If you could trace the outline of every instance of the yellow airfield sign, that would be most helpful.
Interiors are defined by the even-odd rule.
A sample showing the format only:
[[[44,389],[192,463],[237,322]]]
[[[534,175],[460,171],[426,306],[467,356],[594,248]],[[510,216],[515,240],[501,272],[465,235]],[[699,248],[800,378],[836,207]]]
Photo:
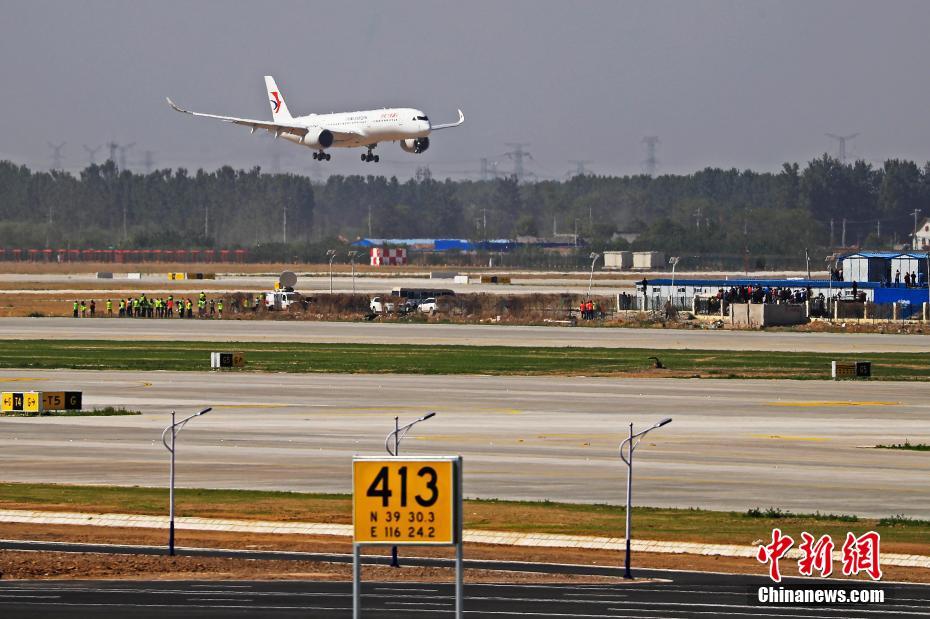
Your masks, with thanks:
[[[424,545],[448,545],[458,543],[458,517],[461,498],[460,485],[460,457],[405,458],[370,458],[356,457],[353,461],[353,508],[354,540],[355,544]]]

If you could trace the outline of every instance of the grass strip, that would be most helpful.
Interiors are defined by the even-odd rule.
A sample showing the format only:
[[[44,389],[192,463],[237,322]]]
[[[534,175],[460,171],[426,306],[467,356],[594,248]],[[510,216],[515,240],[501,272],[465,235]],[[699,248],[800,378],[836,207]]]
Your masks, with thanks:
[[[914,520],[901,515],[893,515],[883,519],[871,519],[839,514],[794,514],[776,508],[754,509],[744,512],[638,507],[634,509],[634,530],[638,538],[644,539],[744,545],[754,545],[760,540],[770,541],[772,527],[778,527],[798,540],[802,530],[818,535],[828,534],[841,541],[849,530],[859,535],[873,529],[881,533],[883,544],[913,544],[912,552],[925,552],[930,542],[930,521]],[[219,518],[336,523],[351,524],[351,499],[350,495],[236,490],[176,489],[177,515]],[[464,528],[514,532],[623,537],[625,511],[623,506],[473,499],[464,501]],[[0,487],[0,508],[166,515],[168,492],[163,488],[2,483]]]
[[[96,408],[89,410],[50,410],[39,413],[23,412],[6,412],[0,413],[0,415],[8,417],[74,417],[97,416],[112,416],[141,415],[141,411],[127,409],[122,407],[115,407],[110,406],[102,408]]]
[[[743,351],[671,350],[608,348],[345,344],[176,342],[170,341],[140,342],[112,341],[0,340],[0,368],[199,371],[209,369],[209,352],[214,351],[245,352],[248,371],[287,372],[445,374],[638,376],[665,377],[807,379],[829,379],[831,360],[845,361],[868,360],[872,362],[873,380],[930,380],[930,353],[872,353],[865,355],[840,355],[828,353]],[[658,355],[666,369],[655,369],[649,359]]]
[[[906,439],[904,443],[886,445],[880,444],[875,446],[875,448],[880,449],[909,450],[918,451],[930,451],[930,444],[920,443],[912,444]]]

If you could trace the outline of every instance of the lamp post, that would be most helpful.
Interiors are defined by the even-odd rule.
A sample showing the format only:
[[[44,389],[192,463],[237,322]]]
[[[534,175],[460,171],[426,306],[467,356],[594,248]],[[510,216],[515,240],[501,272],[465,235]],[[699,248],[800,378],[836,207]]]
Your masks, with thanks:
[[[165,447],[170,453],[169,510],[169,542],[168,555],[174,556],[175,527],[174,522],[175,503],[174,498],[175,472],[175,447],[177,434],[182,430],[186,423],[195,417],[203,415],[211,411],[213,408],[207,408],[176,422],[175,419],[176,414],[173,410],[171,414],[172,422],[162,433],[162,440]],[[170,446],[168,440],[168,434],[170,431]]]
[[[329,258],[329,265],[330,287],[330,294],[334,293],[333,292],[333,275],[332,268],[333,262],[336,256],[336,251],[331,249],[327,251],[327,255]]]
[[[589,256],[592,260],[591,264],[588,289],[587,296],[590,297],[593,283],[593,274],[595,265],[601,254],[596,252],[592,252]]]
[[[347,253],[350,258],[352,271],[352,289],[353,295],[356,291],[355,282],[355,260],[359,253],[358,251],[351,251]]]
[[[626,528],[625,537],[626,545],[625,568],[624,578],[628,579],[632,579],[631,566],[631,525],[632,503],[632,475],[633,453],[640,441],[642,436],[653,430],[668,424],[672,421],[672,418],[665,418],[646,429],[635,434],[633,432],[633,423],[630,423],[630,436],[621,443],[619,449],[620,453],[620,457],[628,467],[628,471],[626,501]],[[624,455],[624,445],[627,445],[627,456]]]
[[[668,261],[669,264],[672,265],[672,278],[671,285],[672,289],[671,293],[674,297],[676,291],[674,287],[675,287],[675,271],[676,267],[680,260],[680,257],[670,257]]]
[[[399,418],[395,415],[395,430],[388,434],[385,440],[385,448],[389,455],[396,457],[399,453],[400,442],[406,435],[413,426],[436,415],[435,411],[428,413],[409,423],[404,426],[399,426]],[[391,567],[399,567],[397,545],[392,546],[392,558]],[[393,448],[391,446],[393,437]]]

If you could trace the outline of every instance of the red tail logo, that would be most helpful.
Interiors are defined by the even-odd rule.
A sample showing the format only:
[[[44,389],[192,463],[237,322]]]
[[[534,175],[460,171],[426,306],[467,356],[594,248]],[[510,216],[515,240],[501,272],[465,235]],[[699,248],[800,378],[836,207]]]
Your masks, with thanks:
[[[270,101],[273,105],[273,113],[278,113],[281,107],[282,102],[277,91],[271,91],[270,94],[274,97]]]

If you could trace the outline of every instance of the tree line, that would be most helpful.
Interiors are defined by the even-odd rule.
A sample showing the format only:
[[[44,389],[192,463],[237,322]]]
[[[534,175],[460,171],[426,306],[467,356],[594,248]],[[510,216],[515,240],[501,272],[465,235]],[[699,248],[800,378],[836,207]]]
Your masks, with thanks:
[[[314,184],[303,176],[222,167],[214,171],[158,170],[144,175],[120,169],[111,161],[87,167],[77,175],[56,171],[34,171],[7,161],[0,162],[0,233],[5,247],[139,248],[246,247],[284,259],[314,257],[320,248],[365,237],[452,237],[478,240],[577,234],[590,245],[580,254],[596,249],[655,249],[677,254],[797,256],[807,248],[815,252],[842,245],[883,248],[908,241],[917,208],[930,215],[930,166],[893,158],[877,168],[861,160],[846,164],[826,155],[805,164],[787,163],[776,173],[708,168],[688,175],[578,176],[564,182],[544,181],[521,184],[511,177],[482,181],[400,180],[381,176],[330,176],[324,184]],[[631,245],[620,233],[638,233]]]

